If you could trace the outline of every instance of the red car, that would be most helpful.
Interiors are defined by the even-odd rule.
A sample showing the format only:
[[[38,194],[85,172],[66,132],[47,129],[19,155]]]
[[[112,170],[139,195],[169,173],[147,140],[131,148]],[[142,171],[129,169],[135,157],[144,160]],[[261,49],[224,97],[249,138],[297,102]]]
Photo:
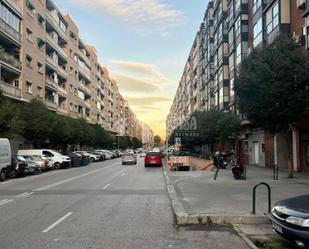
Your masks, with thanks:
[[[145,167],[152,166],[150,165],[155,166],[160,166],[161,168],[162,164],[162,160],[160,152],[148,152],[145,157]]]

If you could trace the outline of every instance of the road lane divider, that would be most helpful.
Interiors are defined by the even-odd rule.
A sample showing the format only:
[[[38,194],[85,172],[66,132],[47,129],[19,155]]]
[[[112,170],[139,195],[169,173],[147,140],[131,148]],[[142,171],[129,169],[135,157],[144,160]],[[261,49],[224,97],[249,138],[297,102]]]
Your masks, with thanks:
[[[23,198],[31,195],[35,193],[33,192],[29,192],[31,193],[27,193],[24,195],[20,197],[24,197]]]
[[[1,202],[0,201],[0,206],[5,205],[3,204],[7,204],[14,201],[13,199],[8,199],[10,200],[5,200]]]
[[[79,179],[90,175],[95,174],[99,172],[104,171],[106,169],[113,167],[119,163],[115,163],[100,169],[96,170],[80,175],[68,178],[67,179],[56,182],[33,190],[31,191],[37,192],[46,190],[63,184]]]
[[[21,194],[16,196],[16,198],[25,197],[23,196],[29,193],[27,192],[25,192]]]
[[[106,185],[101,189],[104,190],[111,186],[111,184],[108,184]]]
[[[125,172],[120,175],[120,176],[124,176],[125,174]]]
[[[70,212],[68,213],[62,217],[52,224],[42,231],[42,233],[46,233],[48,232],[58,225],[66,219],[71,215],[72,215],[72,212]]]

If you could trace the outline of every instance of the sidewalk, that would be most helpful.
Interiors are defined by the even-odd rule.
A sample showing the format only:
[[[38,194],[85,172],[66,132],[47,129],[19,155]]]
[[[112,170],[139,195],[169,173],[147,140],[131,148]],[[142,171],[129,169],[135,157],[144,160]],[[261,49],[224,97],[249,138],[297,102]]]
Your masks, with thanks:
[[[261,182],[265,182],[269,184],[271,188],[271,201],[273,206],[278,201],[287,198],[309,193],[309,174],[295,174],[295,178],[291,179],[287,178],[287,172],[279,171],[279,180],[276,181],[272,179],[273,170],[254,166],[247,166],[247,181],[233,179],[231,170],[220,170],[217,180],[213,181],[214,172],[195,171],[185,172],[176,172],[168,171],[166,167],[164,173],[166,180],[169,193],[173,208],[179,224],[217,223],[246,224],[259,224],[268,222],[266,215],[268,211],[267,191],[265,186],[261,186],[257,189],[256,202],[256,215],[252,215],[252,190],[255,185]]]

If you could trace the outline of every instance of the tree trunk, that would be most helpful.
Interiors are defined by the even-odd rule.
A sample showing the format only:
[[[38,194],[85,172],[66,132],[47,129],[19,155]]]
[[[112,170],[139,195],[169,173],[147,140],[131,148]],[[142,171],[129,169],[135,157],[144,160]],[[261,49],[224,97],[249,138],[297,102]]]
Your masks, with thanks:
[[[294,177],[293,174],[293,159],[292,142],[292,135],[290,131],[288,133],[287,131],[286,138],[287,147],[288,157],[288,178],[292,178]]]

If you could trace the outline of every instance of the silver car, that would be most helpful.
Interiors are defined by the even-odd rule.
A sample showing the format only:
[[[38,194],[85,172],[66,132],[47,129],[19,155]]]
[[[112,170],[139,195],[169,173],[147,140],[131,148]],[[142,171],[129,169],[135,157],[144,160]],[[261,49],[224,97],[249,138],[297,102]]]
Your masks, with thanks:
[[[122,157],[122,165],[129,164],[135,164],[133,165],[137,164],[137,158],[135,154],[133,153],[125,153]]]

